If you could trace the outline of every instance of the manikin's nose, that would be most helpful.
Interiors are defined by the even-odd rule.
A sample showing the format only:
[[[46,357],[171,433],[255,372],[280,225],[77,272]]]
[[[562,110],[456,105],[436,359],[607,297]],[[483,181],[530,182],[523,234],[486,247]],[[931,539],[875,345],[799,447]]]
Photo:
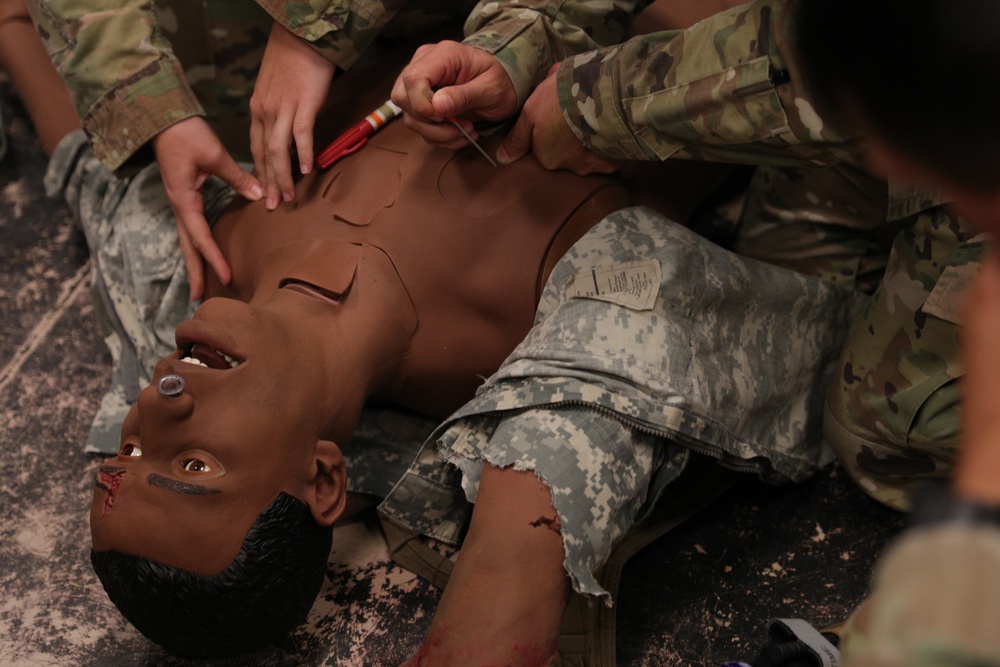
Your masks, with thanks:
[[[183,376],[173,372],[171,367],[166,374],[155,379],[151,384],[141,391],[138,399],[140,414],[144,420],[151,419],[154,423],[159,421],[176,423],[188,419],[194,410],[194,399],[186,389],[186,382]]]

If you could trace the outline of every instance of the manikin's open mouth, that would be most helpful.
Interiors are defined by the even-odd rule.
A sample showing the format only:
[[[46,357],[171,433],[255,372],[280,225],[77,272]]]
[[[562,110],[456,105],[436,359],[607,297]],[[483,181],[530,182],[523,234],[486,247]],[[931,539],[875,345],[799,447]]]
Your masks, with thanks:
[[[108,465],[100,468],[97,474],[96,486],[106,491],[108,495],[105,499],[104,506],[101,515],[102,518],[110,511],[113,505],[117,491],[126,471],[125,466],[114,466]]]
[[[221,351],[200,343],[192,343],[186,349],[181,352],[181,361],[187,363],[209,368],[223,370],[227,370],[238,367],[243,361]]]

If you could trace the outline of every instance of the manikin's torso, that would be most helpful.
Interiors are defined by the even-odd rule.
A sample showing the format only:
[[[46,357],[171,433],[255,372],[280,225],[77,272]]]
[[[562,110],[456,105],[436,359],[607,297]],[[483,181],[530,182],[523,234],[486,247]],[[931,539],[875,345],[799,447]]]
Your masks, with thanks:
[[[532,158],[494,169],[473,148],[456,152],[432,148],[398,122],[378,134],[358,153],[342,160],[329,170],[305,177],[297,184],[295,201],[270,214],[261,203],[232,207],[222,217],[213,232],[234,273],[229,289],[210,280],[208,296],[229,296],[253,302],[292,279],[337,298],[350,298],[350,287],[360,271],[378,271],[393,288],[389,292],[393,309],[410,310],[416,323],[396,388],[384,398],[433,416],[444,416],[470,398],[484,377],[492,373],[527,333],[532,323],[539,291],[554,262],[599,219],[626,203],[624,190],[602,178],[581,178],[564,172],[545,172]]]

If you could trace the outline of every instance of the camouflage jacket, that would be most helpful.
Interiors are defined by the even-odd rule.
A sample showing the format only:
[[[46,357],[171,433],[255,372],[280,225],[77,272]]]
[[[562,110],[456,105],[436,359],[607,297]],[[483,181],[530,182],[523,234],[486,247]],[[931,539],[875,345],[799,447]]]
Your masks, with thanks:
[[[412,36],[431,24],[454,17],[464,16],[470,6],[468,0],[422,0],[411,4],[404,0],[256,0],[273,18],[273,19],[310,44],[315,50],[341,69],[348,69],[381,32],[398,12],[408,25],[398,27],[398,33]]]
[[[910,528],[880,558],[869,597],[847,622],[840,646],[843,667],[903,667],[911,665],[962,667],[1000,667],[1000,636],[994,631],[1000,622],[1000,606],[996,592],[1000,582],[1000,532],[994,527],[960,520]]]
[[[493,54],[500,60],[516,89],[520,106],[536,85],[544,79],[552,65],[572,55],[619,43],[623,40],[634,15],[651,1],[649,0],[481,0],[467,20],[465,27],[466,43]]]
[[[95,154],[109,169],[118,169],[161,130],[194,115],[205,116],[230,151],[239,159],[248,158],[249,114],[248,106],[260,60],[273,21],[255,4],[238,0],[215,0],[211,2],[123,0],[113,3],[98,3],[88,0],[28,0],[29,9],[56,67],[67,84]]]
[[[639,35],[623,43],[574,56],[563,63],[557,75],[559,98],[565,119],[579,139],[592,150],[607,157],[630,160],[662,160],[674,157],[759,165],[810,167],[826,166],[857,156],[862,146],[851,129],[820,114],[797,56],[795,26],[796,0],[759,0],[719,13],[684,30]],[[927,192],[893,184],[890,188],[889,219],[905,217],[936,203]]]
[[[818,113],[796,57],[794,16],[796,0],[758,0],[750,4],[721,12],[685,30],[640,35],[621,44],[573,57],[559,71],[557,81],[564,116],[579,138],[589,147],[602,155],[622,159],[659,160],[677,156],[718,161],[785,166],[826,166],[858,152],[859,144],[849,130],[829,122]]]
[[[249,160],[249,101],[273,20],[277,20],[311,44],[338,67],[348,68],[395,12],[404,0],[294,0],[287,2],[262,0],[257,4],[243,0],[212,0],[208,2],[185,0],[122,0],[112,3],[98,3],[91,0],[28,0],[29,9],[56,67],[67,84],[96,156],[112,171],[119,168],[160,131],[190,116],[204,116],[236,159]]]
[[[482,0],[466,23],[467,43],[496,55],[512,78],[521,104],[554,64],[563,61],[557,76],[560,104],[570,128],[588,148],[606,157],[628,160],[662,160],[673,157],[758,165],[811,167],[826,166],[857,156],[861,144],[849,129],[832,124],[818,113],[796,57],[794,21],[796,0],[761,0],[722,12],[683,30],[645,34],[621,43],[634,15],[648,4],[645,0],[540,0],[487,2]],[[942,203],[936,193],[902,183],[890,183],[886,220],[898,220]]]
[[[606,595],[590,573],[606,559],[611,543],[643,515],[618,512],[623,505],[653,503],[661,496],[677,466],[662,465],[665,451],[656,450],[651,479],[617,468],[643,440],[675,444],[776,484],[802,480],[833,458],[819,437],[823,400],[849,322],[864,304],[864,296],[822,280],[731,253],[647,208],[620,209],[597,224],[561,258],[545,285],[532,330],[469,402],[441,424],[380,507],[381,514],[396,523],[445,542],[457,543],[463,532],[476,475],[474,468],[486,462],[535,472],[548,485],[560,520],[567,567],[577,592]],[[551,431],[528,426],[522,415],[537,411],[560,417]],[[592,418],[626,425],[625,430],[587,430]],[[442,457],[461,470],[439,464]]]

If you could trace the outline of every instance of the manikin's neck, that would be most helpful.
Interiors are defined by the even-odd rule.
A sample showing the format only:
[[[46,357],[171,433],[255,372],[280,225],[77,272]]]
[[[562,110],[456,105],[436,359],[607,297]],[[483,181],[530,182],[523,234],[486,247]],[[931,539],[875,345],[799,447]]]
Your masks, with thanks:
[[[250,301],[252,306],[270,309],[285,322],[291,340],[279,342],[301,347],[294,356],[297,366],[287,371],[303,379],[303,386],[311,388],[303,400],[315,401],[321,437],[343,444],[352,434],[364,404],[369,397],[393,394],[405,382],[412,339],[417,329],[417,319],[413,304],[391,262],[383,252],[374,246],[365,246],[358,256],[355,274],[343,293],[332,299],[314,298],[302,293],[322,289],[327,295],[335,291],[331,282],[324,283],[321,276],[300,274],[304,282],[273,289],[283,281],[265,280],[263,284],[272,286],[256,290]]]

